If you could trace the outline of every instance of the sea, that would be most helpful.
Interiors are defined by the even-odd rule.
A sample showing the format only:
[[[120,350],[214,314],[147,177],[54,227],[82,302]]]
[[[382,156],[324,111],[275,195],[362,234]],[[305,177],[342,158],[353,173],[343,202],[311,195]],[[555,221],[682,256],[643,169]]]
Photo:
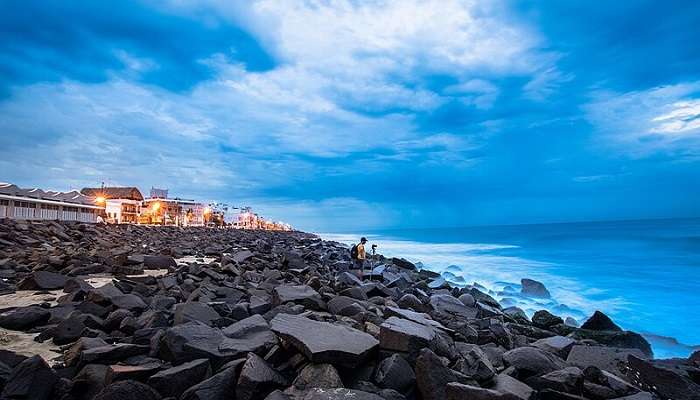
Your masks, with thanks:
[[[571,317],[581,324],[596,310],[604,312],[624,329],[641,333],[651,343],[655,358],[686,357],[700,347],[700,231],[700,218],[682,219],[588,222],[393,230],[345,233],[320,233],[320,237],[352,245],[365,235],[371,244],[377,244],[377,252],[389,257],[403,257],[425,268],[439,273],[454,285],[479,284],[504,305],[521,307],[530,317],[537,310],[544,309],[563,317]],[[549,300],[535,299],[519,296],[521,278],[530,278],[543,282],[553,296]]]

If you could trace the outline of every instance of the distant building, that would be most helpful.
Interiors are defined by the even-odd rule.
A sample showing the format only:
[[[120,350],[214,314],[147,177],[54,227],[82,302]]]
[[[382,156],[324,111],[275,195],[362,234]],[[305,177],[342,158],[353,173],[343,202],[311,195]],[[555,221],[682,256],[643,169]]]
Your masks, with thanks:
[[[206,206],[193,200],[189,200],[177,198],[172,199],[164,198],[148,198],[143,201],[139,223],[146,224],[171,225],[180,226],[205,226],[205,214]]]
[[[168,199],[168,189],[160,189],[152,187],[150,193],[150,198]]]
[[[45,191],[36,188],[32,189],[22,189],[15,185],[7,183],[0,183],[0,218],[24,219],[29,220],[44,220],[77,221],[91,223],[97,222],[98,215],[104,212],[105,206],[96,203],[96,197],[87,196],[76,191],[67,192]]]
[[[83,188],[80,193],[95,197],[99,203],[105,204],[106,222],[119,224],[126,223],[138,223],[141,210],[141,206],[144,199],[138,188],[134,187],[105,187],[101,188]]]

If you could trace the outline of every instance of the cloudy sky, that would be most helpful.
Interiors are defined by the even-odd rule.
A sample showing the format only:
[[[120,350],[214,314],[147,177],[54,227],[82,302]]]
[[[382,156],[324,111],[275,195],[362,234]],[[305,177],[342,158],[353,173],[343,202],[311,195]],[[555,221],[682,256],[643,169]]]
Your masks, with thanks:
[[[0,6],[0,181],[60,190],[105,184],[166,187],[179,196],[253,206],[265,214],[304,229],[323,231],[661,217],[700,216],[700,7],[694,1],[627,1],[592,4],[587,1],[514,2],[441,0],[354,1],[226,0],[118,1],[1,1]]]

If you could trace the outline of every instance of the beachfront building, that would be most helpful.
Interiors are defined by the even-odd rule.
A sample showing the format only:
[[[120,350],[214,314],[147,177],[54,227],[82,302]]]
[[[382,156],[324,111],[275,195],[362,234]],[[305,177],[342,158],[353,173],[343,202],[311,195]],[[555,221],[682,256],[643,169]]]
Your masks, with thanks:
[[[141,212],[141,206],[144,199],[138,188],[134,187],[103,187],[99,188],[83,188],[80,193],[90,196],[95,197],[97,202],[105,205],[105,214],[104,218],[107,223],[114,223],[118,224],[129,223],[133,224],[138,223]]]
[[[141,210],[141,216],[138,223],[147,224],[185,226],[205,226],[205,220],[206,206],[193,200],[182,199],[178,198],[148,198],[143,201]]]
[[[75,221],[93,223],[98,222],[98,215],[104,212],[104,205],[96,204],[96,198],[82,194],[76,191],[65,192],[45,191],[36,188],[30,189],[23,189],[9,183],[0,183],[0,218],[6,218],[30,220],[44,220]]]
[[[283,231],[291,231],[292,227],[288,224],[281,222],[276,222],[262,218],[256,213],[254,213],[250,207],[242,207],[237,220],[231,225],[235,228],[242,229],[253,229]]]

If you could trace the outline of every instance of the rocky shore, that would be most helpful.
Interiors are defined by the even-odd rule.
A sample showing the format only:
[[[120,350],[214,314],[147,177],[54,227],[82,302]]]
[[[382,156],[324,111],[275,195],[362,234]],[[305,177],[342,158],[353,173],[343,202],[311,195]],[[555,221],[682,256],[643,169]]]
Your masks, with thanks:
[[[421,399],[425,400],[674,399],[700,399],[700,353],[686,359],[654,360],[649,343],[638,334],[623,330],[599,311],[578,328],[543,310],[529,319],[521,309],[502,306],[478,286],[453,287],[436,273],[419,269],[409,261],[378,256],[374,270],[360,279],[350,268],[348,247],[300,232],[273,232],[138,226],[105,226],[0,220],[0,341],[0,399],[86,399],[150,400],[161,399],[380,400]],[[523,295],[542,296],[547,290],[538,281],[523,281]],[[29,336],[44,347],[40,354],[30,345],[12,345],[16,338]]]

